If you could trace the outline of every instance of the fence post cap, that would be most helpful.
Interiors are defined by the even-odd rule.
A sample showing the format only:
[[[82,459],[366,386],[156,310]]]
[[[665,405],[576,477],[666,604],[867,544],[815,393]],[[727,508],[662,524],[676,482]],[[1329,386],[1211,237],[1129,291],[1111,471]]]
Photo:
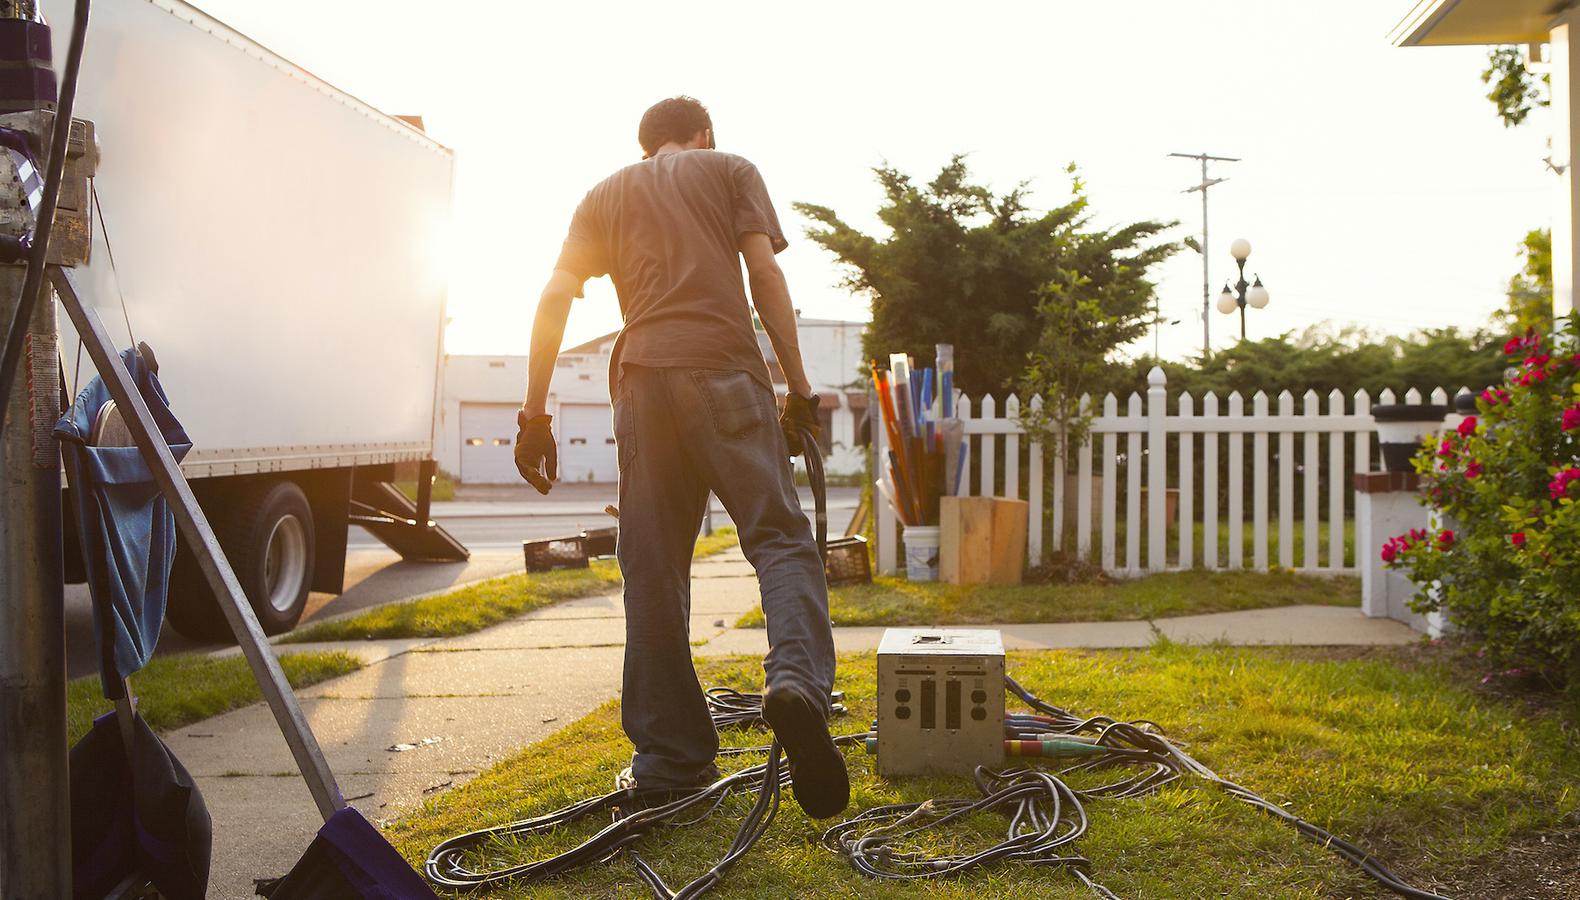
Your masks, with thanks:
[[[1147,378],[1149,386],[1162,386],[1166,384],[1166,376],[1161,367],[1155,365],[1149,370]]]

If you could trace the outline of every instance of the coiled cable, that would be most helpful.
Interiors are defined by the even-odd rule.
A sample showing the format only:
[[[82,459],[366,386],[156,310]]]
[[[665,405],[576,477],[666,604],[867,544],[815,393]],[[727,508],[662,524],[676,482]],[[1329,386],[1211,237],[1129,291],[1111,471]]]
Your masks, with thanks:
[[[979,766],[974,774],[980,797],[923,801],[875,808],[831,828],[822,836],[823,846],[845,857],[858,872],[872,878],[909,881],[963,874],[972,869],[1002,860],[1066,868],[1099,896],[1112,900],[1116,895],[1090,877],[1090,863],[1072,845],[1087,829],[1084,802],[1139,797],[1190,775],[1209,781],[1233,797],[1294,827],[1302,835],[1330,849],[1390,891],[1413,900],[1447,900],[1439,895],[1413,887],[1369,853],[1212,771],[1169,740],[1155,723],[1146,720],[1122,721],[1105,716],[1084,717],[1045,702],[1006,675],[1006,689],[1034,711],[1030,714],[1009,713],[1005,721],[1006,740],[1065,741],[1079,761],[1053,772],[1028,767],[998,771]],[[1009,821],[1005,840],[969,853],[933,856],[904,848],[902,842],[974,814],[992,811],[1004,815]],[[1125,773],[1112,781],[1081,789],[1071,788],[1061,776],[1119,769]]]

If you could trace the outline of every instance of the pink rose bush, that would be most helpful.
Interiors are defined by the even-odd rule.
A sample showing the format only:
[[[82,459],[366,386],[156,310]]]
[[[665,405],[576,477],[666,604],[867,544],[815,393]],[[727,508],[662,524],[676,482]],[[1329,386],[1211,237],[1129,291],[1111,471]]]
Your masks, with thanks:
[[[1580,701],[1580,351],[1580,323],[1572,316],[1560,319],[1550,341],[1534,334],[1509,339],[1503,348],[1511,363],[1503,384],[1488,387],[1477,396],[1477,412],[1424,444],[1414,463],[1422,483],[1422,502],[1433,510],[1434,530],[1416,529],[1388,540],[1381,549],[1382,561],[1407,573],[1419,590],[1413,605],[1419,611],[1443,610],[1461,631],[1482,642],[1492,665],[1527,668],[1567,682]]]

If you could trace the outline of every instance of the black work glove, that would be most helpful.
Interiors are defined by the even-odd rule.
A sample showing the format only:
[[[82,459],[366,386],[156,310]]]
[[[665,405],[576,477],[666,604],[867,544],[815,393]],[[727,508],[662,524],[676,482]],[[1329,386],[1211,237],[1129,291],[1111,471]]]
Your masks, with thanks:
[[[806,397],[792,392],[786,394],[780,416],[780,424],[791,457],[800,456],[805,450],[803,436],[803,429],[809,430],[814,439],[821,437],[821,429],[818,423],[817,411],[819,407],[819,398],[816,394]]]
[[[550,492],[553,480],[557,479],[557,445],[551,430],[552,417],[548,415],[529,417],[523,409],[518,412],[518,424],[519,428],[514,450],[514,457],[517,468],[522,477],[541,494],[546,495]]]

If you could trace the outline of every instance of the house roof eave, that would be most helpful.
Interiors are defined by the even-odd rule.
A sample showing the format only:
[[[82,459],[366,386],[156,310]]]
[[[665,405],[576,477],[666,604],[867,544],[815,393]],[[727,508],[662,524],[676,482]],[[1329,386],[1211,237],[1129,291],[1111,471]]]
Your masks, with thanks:
[[[1575,5],[1574,0],[1419,0],[1393,29],[1388,38],[1397,46],[1430,46],[1516,44],[1547,41],[1554,17]]]

